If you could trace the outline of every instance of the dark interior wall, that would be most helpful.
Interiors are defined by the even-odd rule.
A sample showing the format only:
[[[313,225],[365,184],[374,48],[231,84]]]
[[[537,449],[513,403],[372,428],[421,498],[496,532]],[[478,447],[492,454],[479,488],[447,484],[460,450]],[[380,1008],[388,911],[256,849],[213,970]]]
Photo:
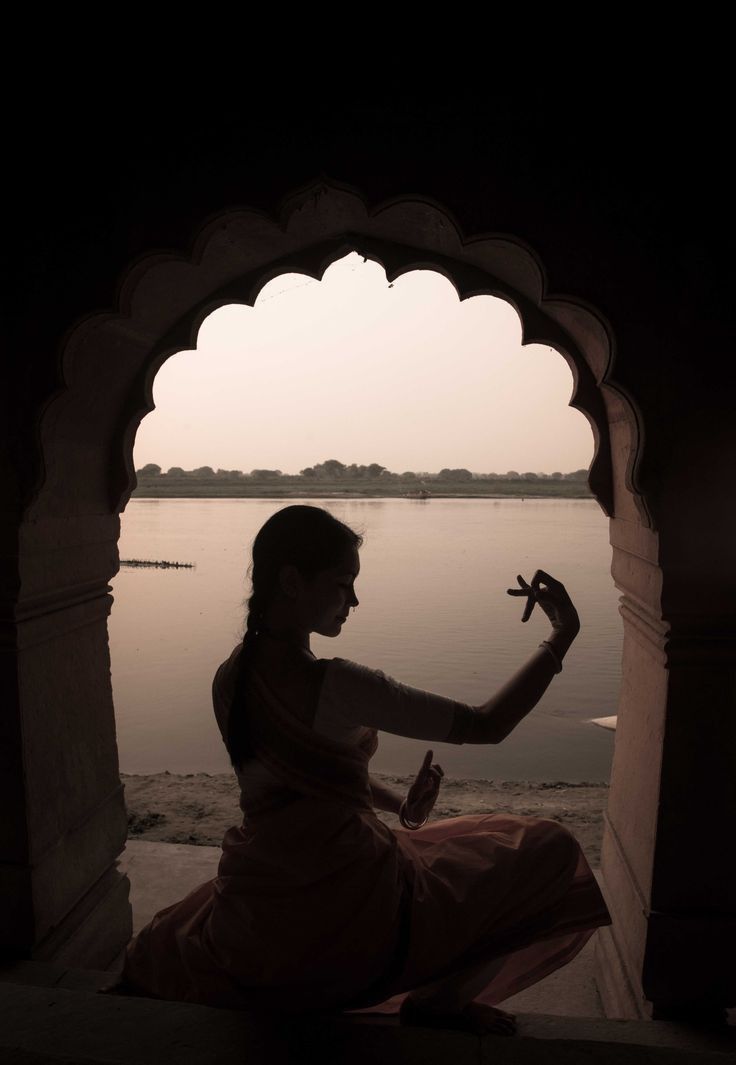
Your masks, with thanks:
[[[115,306],[117,286],[131,260],[156,249],[186,253],[203,219],[224,209],[248,205],[275,214],[281,197],[322,175],[357,188],[371,204],[402,193],[423,194],[452,211],[464,233],[508,232],[530,244],[547,270],[548,291],[585,300],[610,320],[616,341],[615,379],[633,396],[647,419],[649,412],[681,424],[676,435],[655,417],[647,427],[642,482],[651,485],[666,473],[676,451],[682,457],[689,426],[686,414],[695,390],[714,417],[728,412],[734,399],[723,385],[734,337],[730,305],[733,274],[729,243],[731,193],[714,122],[691,95],[589,98],[582,93],[553,108],[539,98],[525,103],[481,92],[477,84],[455,92],[421,89],[382,93],[373,86],[319,97],[297,92],[233,106],[171,92],[143,103],[110,94],[101,104],[89,91],[46,100],[42,112],[27,115],[17,128],[18,190],[11,207],[18,234],[9,261],[10,302],[6,325],[13,374],[8,398],[8,450],[19,501],[27,497],[38,477],[32,430],[39,408],[60,384],[59,357],[66,333],[82,316]],[[714,419],[697,427],[700,441]]]
[[[639,478],[658,525],[658,537],[627,519],[613,522],[614,566],[626,609],[620,730],[609,814],[621,845],[610,832],[603,873],[616,901],[620,944],[608,948],[614,998],[622,992],[621,957],[636,988],[646,950],[649,980],[695,1001],[714,958],[725,971],[732,961],[732,895],[701,946],[701,926],[678,922],[682,912],[712,900],[712,885],[730,885],[726,839],[734,821],[733,720],[736,552],[733,284],[729,97],[667,86],[624,98],[626,54],[598,72],[612,87],[605,100],[583,79],[564,98],[520,56],[518,73],[536,82],[526,104],[493,92],[484,81],[443,78],[440,87],[388,88],[385,64],[359,69],[338,53],[319,94],[312,76],[283,93],[282,65],[258,85],[242,83],[216,98],[201,99],[203,74],[179,59],[173,46],[156,58],[171,71],[169,93],[132,98],[131,82],[147,87],[148,73],[131,50],[117,94],[103,91],[97,77],[70,91],[66,71],[19,111],[8,157],[17,186],[4,192],[7,309],[1,321],[10,358],[2,374],[0,441],[0,669],[3,808],[8,811],[2,862],[20,886],[12,889],[6,942],[30,944],[59,921],[76,930],[80,908],[124,844],[125,813],[117,775],[106,625],[109,577],[116,564],[117,519],[97,511],[74,521],[13,521],[41,477],[35,430],[43,405],[61,384],[60,359],[65,336],[83,316],[113,309],[126,267],[140,255],[164,249],[187,255],[197,230],[210,215],[241,206],[277,213],[280,198],[321,176],[355,187],[370,203],[412,193],[432,198],[454,214],[465,234],[508,233],[530,244],[546,268],[549,293],[586,301],[609,320],[617,352],[612,378],[632,396],[642,416],[643,459]],[[95,925],[114,955],[130,935],[125,882],[120,877],[94,901]],[[651,943],[643,897],[683,946],[671,977],[671,955]],[[697,861],[682,864],[682,839],[697,851]],[[94,427],[94,399],[78,418]],[[84,952],[74,964],[106,965]],[[275,49],[274,38],[248,45]],[[19,922],[14,903],[29,911]]]

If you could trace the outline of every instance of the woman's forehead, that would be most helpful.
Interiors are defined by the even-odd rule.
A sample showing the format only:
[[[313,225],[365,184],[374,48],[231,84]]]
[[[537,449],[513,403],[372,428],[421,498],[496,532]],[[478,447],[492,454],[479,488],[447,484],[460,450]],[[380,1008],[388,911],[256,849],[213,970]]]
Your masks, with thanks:
[[[335,569],[343,573],[350,573],[356,576],[360,569],[360,560],[357,548],[353,547],[345,552],[341,558]]]

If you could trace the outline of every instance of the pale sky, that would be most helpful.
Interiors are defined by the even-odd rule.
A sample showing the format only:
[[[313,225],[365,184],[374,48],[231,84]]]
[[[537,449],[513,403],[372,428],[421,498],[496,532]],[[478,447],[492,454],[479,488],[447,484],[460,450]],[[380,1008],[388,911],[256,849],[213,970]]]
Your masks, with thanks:
[[[320,283],[297,273],[281,275],[264,287],[254,307],[231,305],[210,314],[199,331],[196,350],[178,352],[163,365],[154,382],[155,410],[142,421],[135,444],[135,468],[154,462],[164,468],[279,469],[288,474],[334,457],[345,464],[378,462],[392,471],[438,472],[443,467],[465,467],[474,472],[568,472],[589,466],[593,452],[593,435],[585,416],[568,406],[573,386],[572,374],[562,356],[547,345],[521,345],[521,325],[515,310],[500,299],[483,295],[460,301],[450,282],[432,270],[406,273],[390,286],[382,267],[353,253],[331,265]]]

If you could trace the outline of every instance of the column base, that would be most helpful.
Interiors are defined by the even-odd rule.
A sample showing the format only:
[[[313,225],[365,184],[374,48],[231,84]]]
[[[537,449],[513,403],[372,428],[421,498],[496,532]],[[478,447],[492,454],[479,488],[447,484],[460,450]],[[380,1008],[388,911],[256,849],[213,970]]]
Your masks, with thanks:
[[[595,938],[594,956],[596,984],[605,1016],[610,1019],[637,1020],[651,1018],[650,1004],[646,1002],[641,991],[637,994],[628,976],[611,926],[598,928]]]
[[[132,911],[129,900],[130,883],[127,876],[119,872],[115,863],[104,874],[63,919],[29,954],[34,960],[54,962],[76,968],[95,969],[108,969],[132,937]]]

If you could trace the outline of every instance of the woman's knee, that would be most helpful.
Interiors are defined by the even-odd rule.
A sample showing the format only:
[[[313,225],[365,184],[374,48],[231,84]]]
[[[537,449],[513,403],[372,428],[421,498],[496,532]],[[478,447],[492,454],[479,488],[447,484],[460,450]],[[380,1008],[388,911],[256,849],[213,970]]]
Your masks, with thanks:
[[[577,864],[580,851],[580,846],[574,835],[562,824],[552,819],[543,818],[538,821],[541,846],[551,861],[562,869],[575,868]]]

